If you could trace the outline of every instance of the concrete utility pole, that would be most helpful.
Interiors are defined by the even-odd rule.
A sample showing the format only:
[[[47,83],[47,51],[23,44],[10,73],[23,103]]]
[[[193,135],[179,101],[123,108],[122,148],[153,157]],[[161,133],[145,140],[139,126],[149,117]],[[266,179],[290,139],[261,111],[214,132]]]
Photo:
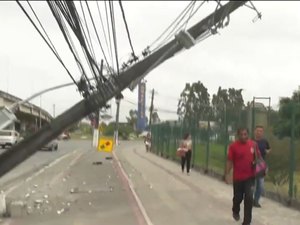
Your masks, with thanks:
[[[115,143],[118,147],[119,141],[118,141],[119,139],[119,119],[120,103],[121,99],[123,99],[123,95],[120,93],[115,97],[116,101],[117,108],[116,112],[116,116],[115,131]]]
[[[152,92],[151,101],[150,111],[149,124],[149,128],[151,126],[152,122],[153,109],[154,109],[153,103],[155,90],[153,88]]]

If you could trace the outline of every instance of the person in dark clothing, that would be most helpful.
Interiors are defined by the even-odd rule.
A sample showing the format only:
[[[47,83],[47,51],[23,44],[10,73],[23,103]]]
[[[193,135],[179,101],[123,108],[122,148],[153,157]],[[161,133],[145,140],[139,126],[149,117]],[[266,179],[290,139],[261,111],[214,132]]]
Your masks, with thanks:
[[[186,163],[187,176],[188,175],[190,174],[190,166],[192,154],[192,143],[191,136],[188,132],[186,135],[185,133],[183,140],[181,144],[181,148],[183,148],[185,152],[184,156],[181,157],[181,164],[182,172],[184,172],[185,164]]]
[[[240,128],[237,133],[238,137],[238,140],[232,143],[229,147],[227,164],[226,168],[225,181],[227,184],[230,183],[230,172],[233,167],[233,208],[232,206],[233,217],[236,221],[240,220],[240,204],[244,199],[244,219],[242,225],[250,225],[252,220],[253,195],[255,176],[253,167],[254,163],[254,150],[259,156],[260,154],[256,143],[248,138],[248,129],[244,128]]]
[[[264,127],[262,126],[256,126],[255,131],[255,140],[257,144],[260,151],[261,155],[264,160],[266,160],[266,155],[270,153],[271,149],[269,143],[264,137]],[[256,179],[256,184],[255,191],[253,207],[261,208],[261,206],[259,202],[261,195],[264,189],[264,177],[260,177]]]

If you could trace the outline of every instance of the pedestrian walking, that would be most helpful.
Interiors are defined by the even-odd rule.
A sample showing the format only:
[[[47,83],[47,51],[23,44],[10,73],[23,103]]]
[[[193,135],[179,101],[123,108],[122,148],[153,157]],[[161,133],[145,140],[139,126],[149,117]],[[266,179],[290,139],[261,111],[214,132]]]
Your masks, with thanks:
[[[144,139],[144,143],[146,148],[146,152],[149,152],[151,148],[151,136],[150,132],[148,132]]]
[[[255,150],[257,155],[260,155],[258,148],[255,142],[248,138],[249,133],[247,128],[240,128],[237,132],[238,139],[229,146],[228,157],[226,169],[225,179],[226,183],[230,183],[230,172],[233,167],[233,203],[232,212],[233,217],[236,221],[240,221],[240,204],[244,199],[244,219],[242,225],[250,225],[252,220],[253,195],[255,178],[254,162],[254,158]]]
[[[192,156],[192,141],[190,133],[186,133],[184,136],[182,141],[180,147],[186,153],[181,156],[181,165],[182,171],[184,174],[185,165],[186,163],[186,167],[187,175],[190,175],[191,158]]]
[[[264,160],[265,161],[266,160],[266,156],[270,153],[271,149],[269,142],[264,138],[264,127],[259,125],[255,127],[255,132],[254,130],[255,136],[255,140],[256,142],[262,157]],[[253,206],[257,208],[261,208],[259,201],[264,190],[264,176],[260,177],[257,177],[256,179],[255,192],[254,197],[254,201]]]

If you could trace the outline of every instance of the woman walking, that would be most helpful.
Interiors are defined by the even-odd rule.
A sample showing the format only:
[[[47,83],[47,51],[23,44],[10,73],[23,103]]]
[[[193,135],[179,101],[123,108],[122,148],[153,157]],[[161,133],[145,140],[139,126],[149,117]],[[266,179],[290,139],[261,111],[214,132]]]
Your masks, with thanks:
[[[180,147],[185,151],[185,153],[182,157],[181,155],[181,165],[182,171],[184,174],[185,165],[186,163],[186,167],[187,175],[191,174],[190,173],[190,166],[192,154],[192,142],[191,135],[188,133],[186,133],[183,138],[183,140]]]

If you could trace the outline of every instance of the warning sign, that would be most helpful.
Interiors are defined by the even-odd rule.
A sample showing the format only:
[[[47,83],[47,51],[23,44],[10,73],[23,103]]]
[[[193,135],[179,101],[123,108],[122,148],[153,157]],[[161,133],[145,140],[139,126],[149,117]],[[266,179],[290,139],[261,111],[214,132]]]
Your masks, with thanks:
[[[98,151],[103,152],[112,152],[113,148],[113,142],[114,144],[113,138],[103,137],[102,136],[99,140],[98,145]]]

